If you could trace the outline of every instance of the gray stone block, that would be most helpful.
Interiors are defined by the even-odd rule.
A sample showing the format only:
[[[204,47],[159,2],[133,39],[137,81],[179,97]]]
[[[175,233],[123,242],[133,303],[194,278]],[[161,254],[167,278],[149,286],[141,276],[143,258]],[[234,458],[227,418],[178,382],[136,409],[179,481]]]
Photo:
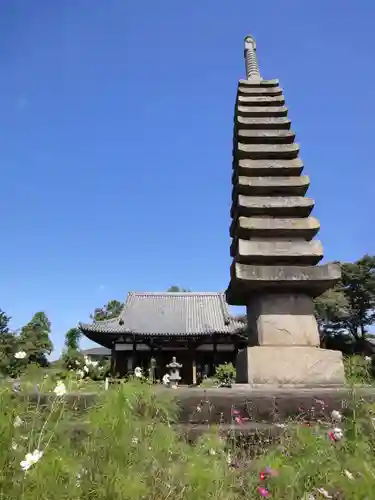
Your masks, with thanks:
[[[283,176],[300,175],[303,169],[303,163],[300,157],[293,159],[269,159],[253,160],[249,159],[235,158],[232,165],[239,175],[248,176]]]
[[[238,195],[261,196],[277,196],[281,195],[298,196],[304,196],[309,186],[309,177],[304,175],[305,176],[291,176],[287,177],[279,176],[263,176],[255,177],[239,176],[234,179],[234,183],[232,199],[236,199]]]
[[[248,117],[239,115],[235,115],[235,127],[243,129],[274,129],[278,130],[283,129],[289,129],[291,125],[291,120],[287,117],[283,116],[277,117],[257,116],[253,117]]]
[[[273,158],[282,159],[292,159],[297,158],[300,149],[299,144],[294,143],[292,144],[249,144],[237,143],[235,151],[235,155],[239,158],[252,159],[269,159]]]
[[[241,129],[236,130],[236,138],[242,143],[248,144],[251,143],[271,143],[292,144],[295,138],[295,132],[288,130],[280,130],[270,129],[266,130],[254,129]]]
[[[305,217],[309,216],[314,206],[314,200],[308,197],[296,196],[280,196],[276,197],[270,196],[249,196],[239,195],[236,201],[232,203],[231,213],[231,217],[240,216],[251,216],[256,215],[281,217],[285,216],[298,217]]]
[[[237,114],[241,116],[245,116],[255,117],[259,116],[270,117],[283,117],[287,116],[288,110],[287,106],[252,106],[238,105],[236,109],[237,109]]]
[[[236,364],[237,368],[237,383],[247,383],[254,387],[285,387],[338,386],[342,386],[346,383],[341,352],[322,349],[315,347],[280,347],[263,346],[259,347],[250,347],[239,352]]]
[[[240,238],[248,239],[252,237],[267,237],[301,238],[309,241],[317,234],[320,228],[319,221],[315,218],[311,216],[303,218],[260,217],[241,217],[233,220],[230,231],[230,235],[233,239],[236,236]]]
[[[318,296],[334,286],[341,277],[340,266],[332,263],[318,266],[273,265],[253,265],[237,263],[234,261],[231,266],[231,278],[229,286],[226,292],[226,300],[231,305],[247,305],[251,297],[263,293],[272,293],[276,292],[285,293],[293,293],[297,292],[304,293],[313,297]]]
[[[254,87],[243,85],[239,85],[238,90],[238,95],[242,95],[247,96],[252,95],[256,96],[259,95],[264,95],[269,96],[280,95],[283,93],[283,89],[280,87]]]
[[[299,293],[286,294],[270,293],[268,294],[260,294],[252,298],[247,306],[249,341],[250,346],[262,345],[277,346],[319,346],[320,340],[318,328],[314,312],[314,304],[313,300],[310,296]]]
[[[323,248],[321,242],[317,240],[307,241],[302,241],[298,240],[294,241],[274,240],[276,239],[253,240],[235,239],[231,247],[231,256],[236,258],[236,263],[251,264],[275,264],[316,265],[323,257]]]
[[[256,81],[244,79],[240,79],[238,84],[241,85],[248,87],[276,87],[280,84],[278,79]]]
[[[285,99],[282,94],[275,96],[244,96],[238,95],[237,100],[238,106],[274,106],[278,105],[281,106],[285,103]]]

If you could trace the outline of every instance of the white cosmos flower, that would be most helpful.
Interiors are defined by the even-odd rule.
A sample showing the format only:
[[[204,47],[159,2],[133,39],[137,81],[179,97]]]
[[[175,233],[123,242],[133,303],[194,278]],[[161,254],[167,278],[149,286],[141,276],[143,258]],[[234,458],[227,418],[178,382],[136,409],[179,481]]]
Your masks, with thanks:
[[[86,364],[83,368],[83,370],[86,374],[87,373],[89,372],[89,368]]]
[[[134,376],[137,378],[142,378],[143,374],[142,375],[142,370],[138,365],[134,370]]]
[[[84,378],[85,372],[82,370],[80,369],[76,371],[77,376],[81,378]]]
[[[371,362],[372,359],[371,356],[365,356],[365,361],[367,362]]]
[[[338,441],[342,439],[344,435],[343,430],[337,427],[332,430],[332,432],[333,436],[336,441]]]
[[[165,385],[168,385],[170,382],[170,378],[169,374],[166,373],[163,377],[162,379],[162,383]]]
[[[337,410],[333,410],[331,413],[331,417],[333,421],[340,422],[341,422],[342,418],[342,414]]]
[[[334,498],[331,496],[333,495],[329,495],[328,491],[323,488],[317,488],[317,490],[316,491],[325,498],[330,499]]]
[[[349,480],[354,480],[354,475],[349,471],[345,469],[344,472],[344,473]]]
[[[27,355],[28,354],[24,351],[19,351],[13,355],[17,359],[24,359]]]
[[[18,416],[16,416],[13,424],[16,428],[21,426],[24,423],[22,419]]]
[[[58,381],[56,387],[55,386],[54,393],[59,397],[65,395],[67,391],[66,392],[66,387],[64,383],[62,381]]]
[[[22,470],[26,471],[33,465],[38,462],[43,455],[43,451],[40,451],[36,449],[31,453],[26,454],[25,459],[19,463],[22,469]]]

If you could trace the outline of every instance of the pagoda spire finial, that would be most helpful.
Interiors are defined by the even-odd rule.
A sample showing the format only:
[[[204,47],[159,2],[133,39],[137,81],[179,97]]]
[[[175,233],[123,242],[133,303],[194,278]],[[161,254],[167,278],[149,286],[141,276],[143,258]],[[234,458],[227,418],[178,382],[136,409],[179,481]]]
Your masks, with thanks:
[[[244,53],[246,69],[246,80],[262,80],[260,75],[257,57],[256,52],[256,41],[251,35],[247,35],[244,40],[245,45],[244,49]]]

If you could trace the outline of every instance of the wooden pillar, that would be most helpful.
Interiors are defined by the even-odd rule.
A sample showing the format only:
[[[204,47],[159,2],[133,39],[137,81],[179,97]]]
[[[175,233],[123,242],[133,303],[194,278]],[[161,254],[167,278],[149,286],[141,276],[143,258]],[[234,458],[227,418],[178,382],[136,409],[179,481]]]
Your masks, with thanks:
[[[192,364],[192,379],[193,385],[196,385],[197,383],[197,376],[196,361],[195,352],[193,353]]]
[[[137,352],[136,345],[136,341],[134,335],[133,337],[133,341],[132,358],[132,369],[133,373],[136,366],[136,350]]]
[[[217,354],[217,339],[216,335],[213,335],[213,371],[212,376],[216,375],[215,374],[218,359]]]
[[[116,376],[116,356],[115,341],[113,341],[112,344],[111,352],[111,356],[110,373],[113,378],[114,377]]]

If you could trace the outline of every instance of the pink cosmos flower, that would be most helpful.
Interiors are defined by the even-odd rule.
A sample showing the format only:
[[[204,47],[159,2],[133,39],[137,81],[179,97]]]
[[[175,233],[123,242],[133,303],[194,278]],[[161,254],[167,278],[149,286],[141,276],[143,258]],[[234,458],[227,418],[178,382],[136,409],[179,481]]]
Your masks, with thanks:
[[[270,493],[269,492],[266,488],[262,487],[258,487],[257,489],[259,493],[262,497],[266,497],[266,498],[270,497]]]

